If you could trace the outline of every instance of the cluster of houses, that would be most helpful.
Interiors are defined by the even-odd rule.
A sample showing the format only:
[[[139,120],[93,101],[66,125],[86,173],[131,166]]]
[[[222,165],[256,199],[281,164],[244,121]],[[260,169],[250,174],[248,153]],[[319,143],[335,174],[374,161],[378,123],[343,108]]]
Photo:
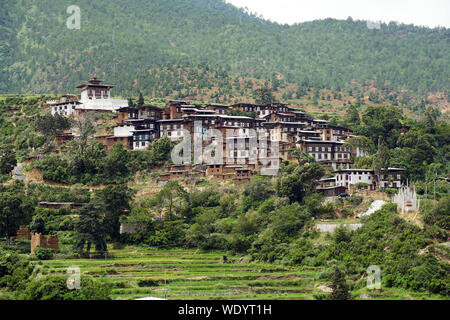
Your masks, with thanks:
[[[129,150],[147,150],[153,141],[165,136],[174,141],[182,140],[188,132],[193,137],[200,129],[203,134],[209,129],[214,129],[223,134],[223,160],[212,164],[197,163],[189,164],[171,164],[166,166],[166,171],[160,175],[160,181],[167,181],[180,178],[211,177],[217,181],[231,179],[236,183],[246,182],[263,168],[269,166],[277,167],[281,161],[293,159],[292,151],[300,150],[309,154],[326,167],[335,173],[335,177],[319,181],[318,189],[327,195],[336,195],[353,185],[366,185],[370,191],[380,187],[401,188],[401,168],[390,168],[385,176],[377,176],[373,170],[352,168],[352,157],[365,156],[364,152],[345,145],[345,141],[354,135],[350,129],[332,124],[325,120],[311,118],[304,112],[281,103],[275,103],[264,105],[241,103],[230,106],[217,104],[197,105],[182,101],[169,101],[165,108],[147,105],[139,107],[129,107],[127,100],[111,99],[111,89],[115,86],[103,84],[101,80],[94,78],[76,87],[81,90],[80,96],[66,96],[59,100],[47,101],[53,115],[70,116],[92,111],[111,113],[115,115],[115,125],[113,134],[96,136],[97,141],[102,143],[107,150],[120,141]],[[257,144],[255,151],[247,148],[255,137],[260,137],[263,132],[268,139],[262,144]],[[68,134],[57,137],[57,142],[62,143],[74,137]],[[234,164],[227,161],[231,156],[235,159]],[[276,143],[277,149],[276,154],[271,150]],[[264,151],[264,158],[257,156]],[[237,148],[241,144],[245,148]]]

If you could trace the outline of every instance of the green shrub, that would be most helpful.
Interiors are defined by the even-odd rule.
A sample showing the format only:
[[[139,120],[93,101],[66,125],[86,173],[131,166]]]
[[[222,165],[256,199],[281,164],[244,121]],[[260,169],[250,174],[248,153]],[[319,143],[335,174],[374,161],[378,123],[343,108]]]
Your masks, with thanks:
[[[141,287],[154,287],[159,285],[159,282],[155,280],[150,279],[147,279],[143,280],[139,280],[138,282],[138,286]]]
[[[54,256],[54,252],[52,249],[48,248],[37,247],[36,249],[35,247],[34,255],[37,259],[42,260],[49,260],[53,258]]]

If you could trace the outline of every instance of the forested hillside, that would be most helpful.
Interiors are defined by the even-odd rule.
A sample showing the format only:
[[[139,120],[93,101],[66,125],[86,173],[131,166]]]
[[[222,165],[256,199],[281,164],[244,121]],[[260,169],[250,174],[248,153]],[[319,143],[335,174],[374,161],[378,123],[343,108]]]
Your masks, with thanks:
[[[429,93],[442,93],[448,105],[448,80],[450,56],[449,46],[450,30],[443,28],[431,29],[409,25],[382,24],[380,29],[369,29],[364,21],[328,19],[289,26],[266,21],[219,0],[133,0],[123,1],[99,0],[95,1],[81,0],[76,3],[81,9],[81,30],[69,30],[65,22],[70,15],[65,11],[74,1],[26,0],[4,0],[0,12],[0,93],[61,93],[74,92],[76,84],[94,74],[118,85],[116,95],[128,96],[132,87],[148,95],[166,96],[177,95],[177,90],[167,91],[179,85],[173,75],[164,83],[164,89],[159,89],[153,74],[145,71],[166,69],[172,75],[176,70],[203,66],[191,87],[206,86],[201,74],[210,72],[229,75],[234,82],[237,77],[259,80],[273,85],[274,79],[293,87],[284,93],[287,100],[295,98],[306,88],[329,89],[339,93],[360,88],[367,91],[376,88],[377,94],[387,99],[395,94],[408,92],[425,100]],[[216,93],[222,96],[236,94],[229,90]],[[213,89],[208,93],[210,99],[215,100]]]

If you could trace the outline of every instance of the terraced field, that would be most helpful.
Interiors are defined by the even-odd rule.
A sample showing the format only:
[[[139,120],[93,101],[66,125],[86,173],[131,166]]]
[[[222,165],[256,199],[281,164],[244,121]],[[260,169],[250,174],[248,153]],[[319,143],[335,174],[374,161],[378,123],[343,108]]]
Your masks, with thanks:
[[[111,250],[106,261],[102,259],[72,259],[44,261],[44,271],[54,273],[65,273],[68,266],[79,266],[81,274],[105,278],[105,264],[106,266],[106,280],[114,285],[113,294],[113,299],[133,299],[141,297],[150,296],[172,299],[313,299],[313,294],[322,292],[314,286],[318,284],[319,276],[322,270],[318,268],[304,269],[287,267],[261,263],[248,263],[243,257],[227,256],[227,263],[223,263],[223,252],[204,252],[192,250],[147,250],[132,248],[117,250]]]
[[[146,249],[130,247],[123,249],[110,251],[106,260],[101,258],[95,259],[58,259],[43,261],[43,273],[53,273],[64,274],[69,266],[78,266],[81,271],[81,276],[86,275],[105,279],[113,285],[113,299],[135,299],[148,296],[172,299],[241,299],[245,300],[268,299],[274,299],[305,300],[314,299],[314,295],[323,293],[318,287],[327,284],[326,280],[320,279],[323,268],[305,267],[291,267],[262,263],[248,262],[243,256],[227,256],[227,263],[223,262],[223,252],[204,252],[197,250],[187,250],[181,249],[171,250]],[[393,288],[384,288],[375,292],[365,288],[352,291],[353,296],[365,299],[445,299],[445,297]]]

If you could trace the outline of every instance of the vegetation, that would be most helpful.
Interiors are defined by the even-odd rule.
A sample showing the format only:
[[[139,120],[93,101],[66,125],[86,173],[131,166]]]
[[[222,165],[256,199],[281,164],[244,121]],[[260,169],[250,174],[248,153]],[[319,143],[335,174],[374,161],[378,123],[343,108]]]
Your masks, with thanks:
[[[320,91],[324,88],[331,90],[323,100],[342,98],[343,92],[360,103],[367,95],[369,104],[384,101],[399,105],[410,105],[422,113],[423,104],[428,104],[428,94],[432,92],[448,93],[448,76],[446,72],[449,59],[448,44],[449,31],[445,28],[429,28],[394,23],[382,24],[379,30],[368,28],[365,21],[327,19],[288,26],[264,20],[255,15],[218,0],[135,1],[127,4],[101,0],[94,4],[86,0],[77,3],[82,12],[81,30],[71,30],[66,27],[66,9],[68,4],[64,2],[56,4],[50,0],[41,1],[38,7],[32,0],[5,1],[0,18],[3,38],[2,45],[0,91],[5,93],[42,92],[72,92],[75,86],[88,77],[87,73],[98,69],[103,78],[113,80],[118,86],[117,95],[128,96],[128,91],[133,85],[136,97],[141,92],[146,96],[180,98],[200,96],[213,102],[216,98],[229,100],[230,95],[239,95],[253,78],[262,81],[258,87],[269,83],[275,92],[282,91],[286,101],[300,98],[312,89],[316,93],[315,102],[322,98]],[[204,92],[213,87],[217,87],[206,98]],[[216,79],[225,79],[221,84]]]

